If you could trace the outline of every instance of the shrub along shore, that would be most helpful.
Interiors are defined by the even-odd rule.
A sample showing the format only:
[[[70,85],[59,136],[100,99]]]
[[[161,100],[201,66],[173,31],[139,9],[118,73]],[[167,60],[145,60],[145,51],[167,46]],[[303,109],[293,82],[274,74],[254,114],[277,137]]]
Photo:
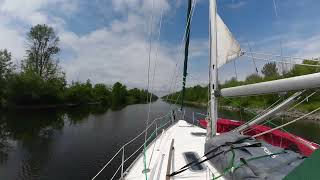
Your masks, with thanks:
[[[303,66],[299,65],[295,65],[286,69],[282,69],[281,75],[278,69],[277,64],[273,63],[266,63],[260,73],[255,73],[248,76],[242,81],[232,76],[230,79],[219,85],[222,88],[234,87],[237,86],[262,82],[291,77],[320,72],[320,69],[317,67]],[[275,102],[280,98],[285,98],[289,96],[295,92],[289,92],[286,94],[274,94],[243,97],[229,98],[219,97],[219,107],[224,108],[231,110],[247,109],[258,113]],[[186,89],[185,96],[184,100],[185,104],[195,106],[206,107],[208,99],[208,86],[203,87],[199,85],[187,88]],[[300,105],[296,107],[293,111],[287,112],[281,112],[280,114],[284,116],[289,117],[295,118],[300,117],[306,113],[311,111],[315,109],[320,106],[320,93],[316,92],[314,95]],[[179,97],[180,91],[162,97],[162,99],[176,100]],[[304,118],[310,120],[320,120],[320,113],[316,113]],[[319,61],[308,60],[304,60],[303,63],[304,64],[320,65]],[[304,93],[303,99],[308,95],[319,89],[314,90],[309,90]],[[180,104],[181,100],[177,103]]]
[[[128,90],[126,86],[118,82],[112,85],[108,85],[101,83],[92,84],[89,79],[85,82],[72,82],[68,84],[65,77],[65,73],[62,69],[59,64],[58,56],[60,51],[59,44],[59,38],[56,34],[53,28],[44,24],[33,26],[27,34],[26,41],[26,57],[20,61],[20,64],[14,64],[12,61],[12,54],[6,49],[0,50],[0,109],[17,108],[53,108],[71,106],[94,104],[100,104],[113,107],[114,108],[121,107],[128,104],[146,103],[148,99],[153,101],[157,99],[157,96],[148,92],[148,91],[135,88]]]

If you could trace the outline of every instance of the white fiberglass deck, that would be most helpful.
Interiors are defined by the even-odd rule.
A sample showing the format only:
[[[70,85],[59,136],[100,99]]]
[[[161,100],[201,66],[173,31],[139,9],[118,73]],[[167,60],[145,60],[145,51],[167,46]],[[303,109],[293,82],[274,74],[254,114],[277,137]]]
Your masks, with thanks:
[[[150,170],[147,174],[149,180],[162,180],[166,179],[167,170],[168,166],[169,155],[172,139],[174,139],[173,145],[174,149],[172,153],[170,173],[179,169],[187,164],[184,153],[189,152],[196,152],[200,158],[204,153],[204,147],[206,136],[206,130],[188,123],[183,120],[181,120],[166,130],[162,132],[162,134],[148,146],[147,153],[147,166]],[[199,171],[193,171],[189,169],[169,179],[191,179],[195,180],[212,179],[212,173],[216,178],[219,174],[213,166],[207,161],[203,163],[205,170]],[[143,157],[141,154],[136,161],[128,170],[125,174],[124,179],[131,180],[141,180],[146,179],[143,172],[144,168]],[[151,154],[152,155],[151,162],[150,160]],[[224,179],[223,177],[218,179]]]

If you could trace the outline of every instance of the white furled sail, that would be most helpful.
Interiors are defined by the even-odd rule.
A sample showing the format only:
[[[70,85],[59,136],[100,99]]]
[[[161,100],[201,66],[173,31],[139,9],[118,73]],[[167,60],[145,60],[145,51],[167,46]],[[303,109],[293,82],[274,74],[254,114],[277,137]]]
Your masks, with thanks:
[[[225,25],[223,21],[217,13],[216,19],[217,31],[217,48],[218,68],[230,61],[240,56],[241,56],[241,49],[240,45],[229,30],[227,26]]]

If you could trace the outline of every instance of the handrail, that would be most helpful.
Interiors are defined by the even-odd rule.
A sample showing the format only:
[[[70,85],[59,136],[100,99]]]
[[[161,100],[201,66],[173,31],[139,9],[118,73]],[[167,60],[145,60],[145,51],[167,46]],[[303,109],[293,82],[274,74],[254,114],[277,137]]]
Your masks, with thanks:
[[[120,147],[119,149],[114,155],[100,170],[92,179],[93,180],[98,177],[101,173],[119,154],[122,150],[124,151],[124,148],[128,145],[130,144],[142,135],[158,120],[164,119],[165,118],[171,114],[169,113],[166,114],[160,117],[153,119],[153,121],[148,125],[146,129],[145,129],[139,134],[129,141]],[[126,161],[128,161],[133,155],[137,153],[140,148],[143,147],[144,143],[142,145],[126,159],[125,160],[123,159],[121,164],[111,179],[113,179],[116,174]],[[153,135],[154,131],[153,132],[150,136],[146,142],[147,143]],[[168,124],[169,120],[168,122],[164,124],[164,125],[159,128],[161,128]],[[123,154],[124,157],[124,152]],[[157,132],[157,129],[156,130]]]
[[[128,145],[142,135],[153,125],[156,120],[159,120],[166,117],[167,116],[171,114],[169,113],[165,115],[158,118],[155,118],[152,122],[152,124],[151,122],[145,130],[144,130],[138,135],[131,140],[122,146],[127,146]]]
[[[113,179],[116,175],[120,169],[122,165],[119,165],[118,169],[116,171],[113,175],[111,179],[109,180],[113,180]]]
[[[124,164],[126,162],[135,154],[145,145],[143,143],[140,147],[127,158],[124,160]]]
[[[165,118],[170,116],[170,114],[172,119],[173,114],[170,112],[166,114],[157,118],[153,119],[153,121],[148,125],[146,129],[145,129],[140,133],[136,136],[120,147],[119,149],[111,158],[100,170],[92,179],[93,180],[99,176],[106,167],[108,167],[115,158],[116,157],[122,152],[122,158],[121,163],[118,168],[113,175],[111,179],[113,179],[121,168],[121,176],[125,175],[124,174],[124,163],[125,163],[130,159],[147,143],[152,139],[154,135],[158,136],[158,131],[167,125],[171,122],[173,122],[171,119],[164,123],[158,127],[157,122],[159,120],[165,119]],[[143,135],[146,131],[150,129],[156,122],[156,128],[150,135],[144,143],[140,146],[132,153],[126,158],[123,157],[125,156],[124,153],[125,147],[127,146]],[[191,119],[190,117],[186,116],[184,112],[178,110],[179,113],[186,118],[190,118]],[[199,114],[197,115],[208,116],[201,113],[195,112],[192,113],[195,114]],[[193,123],[194,125],[194,117],[192,117]]]
[[[92,179],[93,180],[108,166],[117,155],[121,152],[122,148],[120,148],[114,156],[106,163],[103,167]]]

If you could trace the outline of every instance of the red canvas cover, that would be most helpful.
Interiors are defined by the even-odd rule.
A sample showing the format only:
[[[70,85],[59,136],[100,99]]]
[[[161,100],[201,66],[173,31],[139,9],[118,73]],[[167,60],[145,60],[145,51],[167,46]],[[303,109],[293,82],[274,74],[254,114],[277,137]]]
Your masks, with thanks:
[[[319,148],[319,145],[315,143],[309,141],[298,136],[279,130],[275,130],[271,132],[256,138],[261,139],[275,146],[291,149],[299,152],[306,156],[310,156],[315,150]],[[242,123],[241,121],[237,121],[233,120],[219,118],[217,124],[217,131],[218,133],[222,133],[227,132],[241,125]],[[261,125],[254,125],[250,131],[245,132],[245,135],[249,135],[252,136],[266,131],[271,129],[270,127]],[[199,125],[204,128],[208,127],[207,126],[207,121],[202,119],[200,120],[199,121]],[[303,142],[309,143],[314,148],[312,149],[304,144]]]

